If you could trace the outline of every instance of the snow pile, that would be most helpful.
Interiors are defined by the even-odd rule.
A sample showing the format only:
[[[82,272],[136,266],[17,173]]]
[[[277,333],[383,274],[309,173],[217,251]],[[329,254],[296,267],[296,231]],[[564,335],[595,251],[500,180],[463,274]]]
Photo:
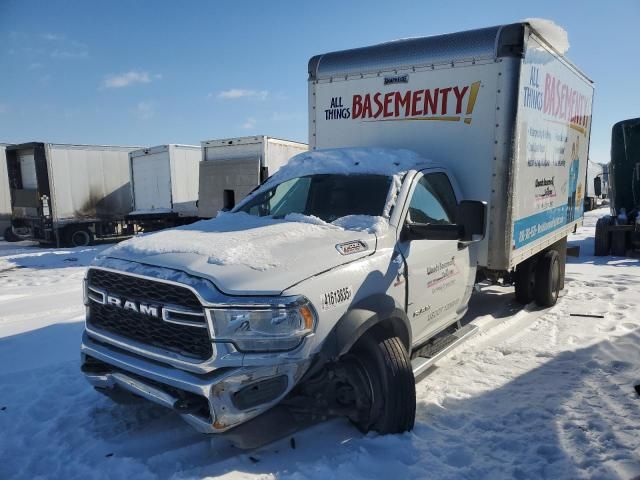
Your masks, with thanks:
[[[348,230],[371,233],[375,233],[377,235],[381,235],[389,229],[389,225],[388,220],[383,217],[379,216],[374,217],[366,215],[349,215],[333,221],[332,225]]]
[[[286,249],[297,242],[306,242],[311,239],[326,238],[330,241],[332,232],[351,230],[372,233],[382,233],[387,220],[380,217],[357,216],[362,218],[345,217],[341,222],[327,223],[316,217],[292,214],[282,219],[255,216],[242,212],[236,213],[222,213],[214,219],[197,222],[193,224],[146,235],[137,236],[114,247],[106,255],[144,256],[173,253],[191,253],[208,257],[208,263],[218,265],[243,265],[256,270],[266,270],[279,266],[283,255],[275,255],[273,251]],[[296,257],[288,256],[290,260]]]
[[[561,54],[565,54],[568,50],[570,46],[568,36],[566,30],[551,20],[540,18],[529,18],[522,21],[529,23],[547,42],[548,42]]]
[[[339,218],[332,222],[328,223],[317,217],[312,215],[305,215],[295,213],[286,215],[284,219],[290,221],[320,225],[341,230],[346,230],[369,233],[374,233],[377,235],[383,235],[389,228],[389,223],[387,219],[381,216],[357,215],[350,215]]]

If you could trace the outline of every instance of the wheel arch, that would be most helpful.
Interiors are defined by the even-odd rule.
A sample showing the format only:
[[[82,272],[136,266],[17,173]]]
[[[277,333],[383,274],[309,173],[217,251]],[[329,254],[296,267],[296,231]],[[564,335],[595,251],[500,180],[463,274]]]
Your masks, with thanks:
[[[412,335],[410,322],[405,311],[399,308],[393,298],[385,294],[377,294],[368,297],[354,304],[339,320],[329,334],[321,350],[321,356],[327,360],[335,360],[349,351],[361,338],[375,330],[382,329],[392,332],[394,336],[398,336],[408,352],[410,352]]]

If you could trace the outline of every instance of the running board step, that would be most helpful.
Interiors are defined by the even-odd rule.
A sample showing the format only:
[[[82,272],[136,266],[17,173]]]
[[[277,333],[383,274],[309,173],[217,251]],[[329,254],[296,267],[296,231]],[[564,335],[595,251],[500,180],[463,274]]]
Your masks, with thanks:
[[[469,324],[457,330],[447,337],[445,341],[440,342],[440,347],[436,349],[430,349],[427,357],[427,353],[419,352],[426,356],[416,356],[411,362],[413,372],[415,377],[417,377],[445,356],[451,351],[478,332],[478,328],[476,325]]]

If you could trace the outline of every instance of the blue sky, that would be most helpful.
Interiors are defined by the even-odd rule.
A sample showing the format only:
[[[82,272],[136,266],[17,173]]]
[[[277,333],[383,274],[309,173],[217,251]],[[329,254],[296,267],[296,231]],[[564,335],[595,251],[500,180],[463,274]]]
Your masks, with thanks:
[[[640,2],[636,0],[604,2],[591,0],[525,2],[486,0],[481,2],[381,1],[356,2],[325,0],[321,2],[265,1],[56,1],[0,0],[0,141],[12,143],[33,140],[70,143],[145,145],[200,142],[207,139],[256,134],[263,134],[303,141],[307,140],[307,60],[315,54],[376,43],[402,37],[445,33],[538,17],[551,19],[568,30],[571,46],[567,56],[596,82],[591,158],[602,163],[608,161],[611,125],[621,119],[640,116],[640,67],[637,32],[640,21]]]

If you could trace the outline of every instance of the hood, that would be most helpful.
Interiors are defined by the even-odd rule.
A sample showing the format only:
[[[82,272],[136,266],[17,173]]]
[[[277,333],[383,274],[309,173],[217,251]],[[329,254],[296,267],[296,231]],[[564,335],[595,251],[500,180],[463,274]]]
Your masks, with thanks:
[[[300,215],[291,215],[281,220],[265,217],[257,217],[242,213],[220,214],[216,219],[202,221],[183,227],[135,237],[119,244],[104,252],[96,261],[108,257],[178,270],[211,280],[221,292],[231,295],[277,295],[289,287],[309,277],[369,255],[375,252],[377,237],[389,224],[382,217],[346,217],[333,224],[326,223],[319,219]]]

